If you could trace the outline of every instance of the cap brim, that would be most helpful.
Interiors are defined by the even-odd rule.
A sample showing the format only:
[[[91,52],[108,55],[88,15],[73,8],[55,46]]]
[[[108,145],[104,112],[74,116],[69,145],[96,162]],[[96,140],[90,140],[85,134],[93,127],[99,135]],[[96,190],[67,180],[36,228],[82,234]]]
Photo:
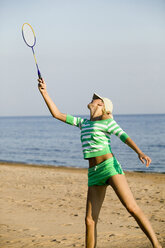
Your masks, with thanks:
[[[92,100],[93,99],[99,99],[103,100],[102,97],[95,93],[94,92]]]

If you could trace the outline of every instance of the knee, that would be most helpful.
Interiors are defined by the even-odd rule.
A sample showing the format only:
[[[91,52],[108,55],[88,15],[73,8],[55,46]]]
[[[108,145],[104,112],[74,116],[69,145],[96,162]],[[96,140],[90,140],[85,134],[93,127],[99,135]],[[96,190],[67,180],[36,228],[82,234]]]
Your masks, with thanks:
[[[95,225],[96,221],[91,217],[93,216],[86,216],[85,218],[85,222],[86,226],[90,226],[88,227]]]
[[[132,215],[138,215],[136,214],[140,213],[141,210],[137,204],[130,204],[126,206],[127,211]]]

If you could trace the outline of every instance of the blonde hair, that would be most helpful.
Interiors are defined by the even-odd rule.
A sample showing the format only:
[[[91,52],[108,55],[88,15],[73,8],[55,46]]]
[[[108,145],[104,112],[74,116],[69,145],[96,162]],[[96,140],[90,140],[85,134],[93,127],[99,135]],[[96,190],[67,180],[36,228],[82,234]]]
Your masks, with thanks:
[[[102,111],[103,115],[106,115],[111,116],[109,117],[113,119],[113,116],[111,112],[110,111],[106,111],[105,109],[105,105]]]

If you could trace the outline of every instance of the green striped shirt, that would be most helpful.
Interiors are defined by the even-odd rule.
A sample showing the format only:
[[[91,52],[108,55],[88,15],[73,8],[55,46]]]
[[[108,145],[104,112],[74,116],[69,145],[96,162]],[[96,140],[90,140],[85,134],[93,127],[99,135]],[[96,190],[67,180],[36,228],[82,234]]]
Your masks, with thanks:
[[[112,153],[111,148],[110,141],[111,143],[110,135],[114,134],[121,139],[121,141],[125,142],[128,137],[129,137],[120,127],[116,122],[114,119],[109,119],[96,121],[92,121],[78,117],[74,117],[70,115],[67,115],[66,122],[66,123],[79,127],[81,130],[81,140],[84,159],[89,159],[87,158],[95,157],[107,154],[108,153]]]

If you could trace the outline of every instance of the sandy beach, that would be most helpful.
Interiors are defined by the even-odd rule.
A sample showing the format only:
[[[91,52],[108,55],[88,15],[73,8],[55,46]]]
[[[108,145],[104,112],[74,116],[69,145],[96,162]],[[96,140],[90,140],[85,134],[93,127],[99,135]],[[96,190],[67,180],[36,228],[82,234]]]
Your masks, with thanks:
[[[69,247],[84,247],[84,236],[85,226],[84,222],[86,202],[87,182],[87,170],[61,167],[37,166],[20,164],[0,163],[0,187],[1,191],[0,196],[0,248],[28,248],[32,247],[39,248],[51,248],[58,247],[62,248]],[[121,204],[110,186],[108,187],[106,197],[100,215],[98,226],[98,248],[147,248],[151,247],[150,243],[131,216]],[[161,174],[133,172],[126,172],[127,179],[135,197],[138,203],[150,220],[161,244],[165,247],[165,194],[164,192],[165,174]]]

